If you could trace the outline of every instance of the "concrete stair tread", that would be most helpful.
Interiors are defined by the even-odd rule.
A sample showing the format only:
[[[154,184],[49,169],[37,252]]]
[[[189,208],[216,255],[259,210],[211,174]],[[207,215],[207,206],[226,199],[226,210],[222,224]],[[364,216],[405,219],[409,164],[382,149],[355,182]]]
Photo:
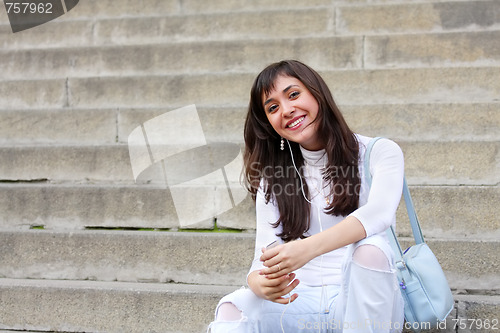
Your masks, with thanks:
[[[471,31],[498,30],[500,25],[496,18],[500,9],[496,1],[455,1],[435,3],[423,2],[387,3],[359,3],[363,6],[345,6],[346,2],[338,4],[320,0],[320,4],[313,4],[290,11],[281,10],[282,4],[271,10],[261,11],[234,12],[235,9],[245,7],[257,8],[243,3],[231,7],[231,15],[227,15],[227,11],[189,15],[185,9],[181,12],[171,9],[152,11],[156,17],[148,17],[152,12],[142,11],[146,17],[142,18],[134,12],[135,16],[122,16],[115,10],[115,18],[96,17],[95,13],[89,15],[89,19],[70,19],[77,16],[79,10],[82,14],[95,3],[83,2],[59,20],[16,35],[15,41],[9,35],[11,27],[4,23],[0,28],[5,34],[0,40],[1,48],[46,48],[66,46],[126,44],[160,42],[176,40],[195,40],[202,38],[206,40],[259,39],[282,37],[338,35],[379,35],[417,33],[427,31]],[[280,29],[290,18],[295,13],[293,26],[286,29]],[[252,25],[252,29],[243,28],[246,22]],[[158,4],[149,8],[167,8]],[[136,1],[135,7],[141,5]],[[392,18],[399,17],[399,21]]]
[[[471,142],[500,140],[500,119],[497,115],[500,108],[500,101],[489,103],[475,103],[391,104],[357,105],[340,105],[342,113],[354,131],[369,136],[384,136],[400,142],[411,141],[428,141],[439,142],[462,141]],[[113,145],[117,143],[126,143],[132,130],[140,124],[177,108],[177,105],[153,108],[115,108],[67,109],[16,110],[0,109],[0,147],[37,146],[74,146]],[[216,142],[243,142],[243,125],[247,110],[247,106],[233,107],[197,107],[207,141]]]
[[[48,229],[83,229],[89,227],[112,228],[154,228],[167,229],[179,227],[179,221],[171,194],[164,186],[149,185],[145,186],[108,183],[66,183],[58,184],[42,182],[0,182],[0,203],[4,209],[0,211],[0,227],[28,228],[32,226],[43,226]],[[482,237],[487,240],[498,236],[499,223],[496,207],[500,199],[500,186],[419,186],[411,185],[411,193],[424,230],[438,237]],[[220,228],[245,229],[255,229],[255,210],[253,201],[248,197],[233,209],[217,215],[217,223]],[[214,225],[214,219],[207,219],[189,227],[211,229]],[[406,221],[405,205],[401,204],[397,212],[398,221]],[[213,210],[214,203],[207,201],[200,204],[199,209]],[[404,234],[409,232],[409,225],[405,223],[398,226],[398,230]]]
[[[212,106],[241,106],[248,102],[248,93],[256,73],[236,74],[219,73],[210,75],[151,75],[56,79],[25,81],[17,80],[0,82],[0,92],[5,96],[3,109],[43,109],[68,107],[73,108],[147,108],[164,106],[166,102],[170,105],[186,105],[195,104],[201,107]],[[478,103],[499,102],[500,83],[497,79],[500,74],[498,67],[471,67],[469,68],[434,68],[367,70],[338,70],[321,72],[339,104],[361,105],[374,104],[430,103]],[[8,91],[18,91],[19,95],[11,96]],[[464,82],[463,77],[469,78]]]
[[[450,67],[494,66],[500,64],[500,57],[497,51],[500,38],[500,30],[492,31],[449,33],[434,33],[377,37],[369,36],[363,40],[360,36],[303,37],[262,40],[236,40],[215,42],[211,41],[169,42],[158,44],[108,46],[87,46],[34,50],[3,50],[0,54],[4,60],[0,68],[3,73],[2,80],[22,79],[28,76],[33,79],[43,78],[104,76],[144,74],[165,75],[185,74],[188,67],[191,74],[210,74],[216,72],[247,72],[257,67],[263,67],[279,58],[298,58],[319,71],[323,70],[356,68],[373,69],[381,68]],[[324,49],[322,53],[308,54],[309,49]],[[116,52],[121,52],[123,56],[116,59]],[[328,44],[336,46],[333,48],[323,48]],[[18,66],[22,66],[23,72],[17,70]],[[457,45],[461,46],[458,53]],[[94,56],[99,51],[99,57]]]
[[[0,44],[3,48],[30,49],[66,47],[70,46],[77,47],[83,45],[95,46],[160,43],[175,41],[194,41],[202,39],[206,41],[217,41],[237,39],[269,39],[269,30],[274,30],[273,38],[279,37],[288,38],[298,35],[313,37],[331,35],[333,24],[334,14],[333,9],[317,8],[290,11],[248,12],[226,14],[228,13],[210,14],[143,17],[139,16],[131,17],[97,18],[70,21],[58,20],[24,32],[22,36],[12,39],[10,26],[6,24],[0,26],[0,32],[6,32],[0,35]],[[286,18],[295,13],[294,25],[288,29],[280,29]],[[252,29],[244,28],[246,23],[252,23]]]
[[[145,16],[168,15],[176,15],[180,14],[187,15],[229,13],[250,12],[266,10],[279,10],[283,8],[283,4],[280,0],[265,1],[261,0],[250,3],[243,1],[215,1],[205,4],[200,4],[197,0],[183,1],[181,6],[177,1],[173,0],[165,1],[153,0],[143,1],[140,3],[129,1],[125,2],[118,9],[113,1],[107,0],[87,0],[84,6],[80,6],[78,11],[72,11],[60,20],[68,20],[97,17],[132,17],[137,15],[137,12],[142,12]],[[430,1],[426,0],[333,0],[313,0],[315,1],[299,2],[294,5],[294,9],[304,9],[333,6],[348,7],[373,5],[396,4],[400,5],[426,3]],[[449,0],[436,0],[433,2],[442,3],[452,2]]]
[[[10,278],[82,280],[168,283],[210,285],[227,285],[240,286],[245,284],[246,273],[251,264],[254,248],[254,233],[222,233],[103,230],[64,231],[34,230],[10,230],[0,231],[5,238],[4,247],[11,247],[20,241],[29,241],[20,246],[14,247],[10,254],[2,258],[0,276]],[[18,260],[12,260],[15,256],[19,256]]]
[[[365,36],[365,49],[364,68],[368,69],[379,68],[388,68],[445,67],[474,66],[487,66],[490,62],[493,66],[497,65],[498,47],[497,43],[500,30],[493,30],[489,31],[453,32],[433,32],[406,34],[371,36]]]
[[[373,35],[429,31],[459,31],[463,29],[469,29],[473,27],[479,30],[497,29],[499,25],[497,19],[500,8],[498,1],[492,0],[488,1],[453,1],[418,3],[413,3],[367,4],[361,7],[357,6],[340,6],[337,11],[336,30],[337,34],[356,34]]]
[[[0,171],[3,180],[16,181],[27,181],[45,179],[56,182],[111,181],[134,184],[128,145],[123,143],[86,146],[80,145],[47,145],[0,147],[0,157],[5,161],[0,167]],[[411,184],[428,185],[460,184],[465,185],[495,185],[500,183],[500,176],[496,170],[500,155],[500,144],[499,140],[487,141],[443,141],[439,142],[419,140],[420,141],[397,141],[405,154],[405,164],[406,172]],[[152,169],[153,174],[141,176],[139,182],[156,180],[161,181],[165,178],[155,178],[155,174]],[[175,169],[186,167],[182,165],[170,165],[171,175],[182,175],[183,171]],[[224,143],[208,138],[208,142],[222,147],[230,155],[231,150],[224,148]],[[432,162],[427,159],[429,155],[433,156]],[[214,122],[214,128],[218,127]]]
[[[46,281],[36,280],[30,281],[22,280],[0,279],[0,287],[3,304],[10,305],[4,313],[0,329],[27,329],[33,331],[56,331],[73,332],[77,331],[136,332],[152,331],[171,332],[204,332],[209,322],[213,319],[215,306],[220,297],[236,289],[232,287],[208,288],[204,286],[182,286],[182,291],[173,290],[172,286],[164,285],[120,283],[116,282],[106,283],[86,281]],[[465,321],[478,315],[483,319],[497,319],[500,306],[500,296],[488,296],[454,295],[456,303],[453,315],[448,318],[446,332],[455,332],[453,326],[455,318]],[[43,318],[47,313],[58,314],[49,325]],[[22,312],[15,312],[22,307]]]
[[[0,260],[0,276],[6,278],[83,280],[162,283],[173,282],[181,284],[222,285],[240,286],[245,284],[245,278],[253,258],[255,233],[215,233],[100,230],[63,230],[0,230],[3,241],[0,247],[5,254]],[[500,266],[494,265],[500,244],[498,238],[489,240],[471,237],[438,238],[426,234],[426,241],[437,256],[449,280],[450,286],[458,292],[472,294],[484,293],[492,295],[500,295]],[[413,243],[413,238],[399,237],[403,249]],[[409,224],[400,220],[398,225]]]
[[[98,17],[98,18],[117,17],[127,18],[128,17],[136,17],[139,11],[146,17],[163,16],[175,16],[206,15],[236,13],[247,13],[262,12],[263,8],[269,11],[274,11],[282,9],[282,3],[277,0],[265,1],[255,1],[251,4],[244,1],[214,1],[209,4],[204,5],[194,1],[183,1],[182,5],[179,5],[178,1],[174,0],[163,1],[159,0],[147,0],[140,3],[129,1],[118,8],[114,2],[109,0],[90,0],[77,12],[71,13],[62,18],[65,20],[69,20]],[[299,2],[294,6],[294,10],[305,10],[313,8],[321,8],[331,6],[331,0],[315,0],[307,2]],[[346,4],[350,2],[344,0]]]
[[[217,301],[224,295],[236,289],[236,287],[188,285],[131,283],[84,281],[39,280],[22,280],[0,279],[0,285],[2,304],[8,305],[2,313],[0,328],[74,332],[88,331],[95,332],[142,332],[146,331],[169,332],[203,332],[213,318]],[[50,311],[53,319],[49,324],[46,320],[46,311]]]
[[[32,79],[45,79],[67,77],[119,76],[150,75],[186,75],[186,67],[190,75],[195,74],[211,75],[215,73],[247,73],[281,58],[298,58],[318,70],[337,68],[361,68],[361,37],[328,36],[330,37],[309,36],[297,38],[277,38],[265,40],[248,40],[244,39],[224,41],[197,41],[165,42],[157,44],[127,45],[120,44],[115,46],[99,45],[90,46],[84,45],[50,49],[6,50],[0,52],[3,61],[0,67],[3,73],[2,80],[15,79],[22,79],[28,76]],[[325,49],[322,53],[308,54],[307,50],[324,48],[328,43],[336,47]],[[123,53],[122,57],[116,58],[117,52]],[[22,66],[24,70],[19,71],[17,66]]]
[[[44,332],[40,331],[24,330],[25,329],[21,330],[1,330],[0,328],[0,333],[13,333],[17,332],[30,333],[47,333],[47,331]]]
[[[223,295],[238,288],[234,286],[216,285],[188,284],[184,283],[180,284],[174,283],[152,283],[130,282],[106,281],[74,280],[50,279],[20,279],[0,278],[0,286],[5,287],[23,286],[26,287],[53,289],[64,288],[87,289],[100,290],[108,290],[142,292],[178,294],[191,295]]]

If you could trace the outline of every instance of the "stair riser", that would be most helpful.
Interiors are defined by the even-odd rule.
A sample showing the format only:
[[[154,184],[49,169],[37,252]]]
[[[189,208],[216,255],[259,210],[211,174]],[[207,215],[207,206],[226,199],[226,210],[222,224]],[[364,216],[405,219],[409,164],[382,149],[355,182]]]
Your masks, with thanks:
[[[2,320],[0,329],[33,330],[75,332],[142,332],[146,330],[150,332],[205,332],[208,323],[213,320],[215,307],[219,299],[232,290],[228,288],[208,293],[172,292],[166,287],[164,291],[157,287],[153,288],[117,287],[98,288],[89,282],[87,286],[64,283],[59,286],[52,284],[45,286],[43,282],[23,283],[7,282],[0,280],[0,298],[6,310]],[[457,295],[455,299],[455,306],[445,324],[441,324],[439,332],[485,332],[484,323],[497,325],[500,314],[500,297],[478,297]],[[460,328],[457,324],[465,324],[465,328]]]
[[[257,71],[253,74],[232,74],[172,76],[117,77],[32,81],[8,81],[0,82],[0,93],[5,96],[3,108],[24,109],[33,108],[40,109],[68,107],[77,108],[132,108],[163,107],[167,105],[181,106],[195,104],[200,107],[213,106],[246,106],[248,102],[248,95]],[[392,70],[358,71],[326,71],[321,73],[332,91],[339,105],[347,105],[422,103],[463,103],[494,102],[498,100],[500,68],[485,68],[396,69]],[[17,92],[14,96],[11,91]]]
[[[0,148],[0,157],[3,162],[0,166],[0,180],[16,180],[27,181],[41,179],[47,179],[53,181],[79,182],[88,180],[95,181],[115,181],[127,184],[134,184],[134,179],[128,145],[121,144],[112,146],[58,146]],[[500,175],[497,171],[497,167],[500,163],[500,142],[401,142],[400,145],[405,155],[405,172],[412,184],[427,185],[457,184],[480,185],[494,185],[500,182]],[[171,171],[170,182],[175,181],[174,177],[183,175],[183,164],[175,165],[170,164],[166,167]],[[231,147],[221,147],[221,154],[227,154],[228,162],[233,160]],[[154,179],[158,182],[164,183],[163,173],[154,178],[139,178],[143,179]],[[217,123],[209,124],[216,128]],[[164,143],[163,148],[169,146]],[[180,168],[177,172],[174,168]]]
[[[117,110],[62,110],[20,110],[14,111],[4,110],[0,111],[0,145],[6,146],[28,144],[46,144],[50,145],[73,144],[79,145],[86,144],[96,145],[97,144],[112,144],[116,142],[117,138]]]
[[[457,141],[500,141],[500,134],[498,130],[500,126],[500,104],[465,104],[417,104],[345,106],[341,108],[346,119],[354,131],[369,136],[382,136],[403,141],[407,140],[444,141],[448,140]]]
[[[393,67],[462,66],[486,66],[497,64],[500,59],[500,31],[486,32],[433,34],[386,36],[373,36],[367,37],[365,46],[366,52],[364,64],[366,68]]]
[[[333,36],[334,12],[333,8],[310,8],[310,9],[290,11],[250,12],[240,13],[188,16],[159,16],[146,18],[136,15],[122,18],[78,20],[74,21],[58,20],[21,34],[13,34],[9,25],[5,24],[0,26],[0,44],[3,49],[37,49],[44,48],[67,47],[125,45],[168,43],[175,41],[226,40],[237,40],[281,38]],[[77,13],[78,7],[70,12]]]
[[[230,285],[241,286],[245,284],[247,272],[253,259],[254,245],[254,236],[250,234],[237,235],[225,234],[203,234],[166,232],[122,231],[48,232],[12,232],[2,231],[0,249],[7,251],[0,261],[0,276],[19,279],[48,279],[147,282],[166,282],[208,285]]]
[[[284,39],[217,42],[188,43],[159,45],[103,47],[79,49],[75,48],[48,50],[4,51],[1,55],[3,60],[0,66],[2,73],[2,80],[31,78],[42,79],[69,77],[156,75],[231,72],[252,72],[280,59],[299,59],[317,70],[338,68],[343,69],[361,67],[362,51],[362,37],[334,37],[332,38],[311,38],[295,40]],[[318,53],[310,53],[311,49],[322,50],[326,45],[335,46]],[[120,57],[115,56],[120,53]]]
[[[0,206],[5,208],[0,211],[0,228],[27,228],[31,226],[44,226],[49,229],[81,229],[87,227],[175,228],[180,226],[170,192],[164,189],[151,187],[88,186],[20,185],[4,185],[0,187]],[[499,224],[496,207],[500,199],[499,187],[481,186],[446,186],[442,187],[428,186],[411,186],[413,200],[426,236],[439,237],[461,237],[472,236],[476,238],[493,239],[498,236]],[[217,215],[217,223],[220,228],[255,229],[255,208],[252,200],[248,197],[234,209]],[[187,227],[213,228],[213,218]],[[398,231],[405,235],[409,235],[409,227],[406,222],[398,223]],[[404,204],[401,204],[397,213],[398,221],[406,221]],[[199,209],[213,209],[213,203],[198,202]],[[192,200],[188,195],[184,200]]]
[[[486,32],[439,34],[421,35],[375,36],[367,37],[364,45],[361,37],[306,38],[289,40],[238,41],[160,45],[105,47],[98,48],[100,56],[96,57],[96,49],[90,48],[81,49],[32,50],[12,52],[4,51],[0,68],[3,72],[2,80],[30,78],[39,79],[70,77],[135,75],[149,75],[185,73],[188,68],[190,73],[231,72],[247,72],[262,68],[278,59],[292,58],[301,60],[317,70],[346,69],[352,68],[411,67],[490,66],[500,63],[500,31]],[[319,53],[311,53],[310,49],[325,50]],[[116,57],[117,52],[121,53],[122,57]],[[325,44],[333,47],[325,48]]]
[[[150,290],[118,289],[111,287],[107,289],[93,289],[92,286],[86,287],[62,287],[15,286],[1,287],[0,299],[3,306],[0,328],[38,330],[64,332],[144,332],[145,328],[149,332],[204,332],[209,323],[213,320],[215,307],[222,294],[218,293],[202,293],[198,294],[182,292],[172,293],[165,289]]]
[[[457,30],[476,30],[499,29],[498,16],[500,12],[500,5],[498,1],[459,1],[457,2],[429,3],[395,4],[387,6],[379,5],[356,7],[341,7],[337,10],[336,21],[336,33],[341,34],[379,34],[413,32],[419,32]]]
[[[226,3],[201,4],[197,2],[183,3],[182,10],[176,1],[164,1],[151,0],[149,5],[135,1],[129,1],[117,7],[112,1],[92,1],[80,2],[77,7],[56,21],[38,27],[22,34],[13,34],[9,25],[4,23],[0,28],[1,32],[0,44],[2,48],[65,47],[87,45],[132,44],[155,43],[176,40],[194,40],[200,38],[215,40],[254,38],[312,36],[340,34],[382,34],[433,31],[478,31],[498,28],[499,24],[496,20],[500,9],[497,1],[473,1],[432,3],[402,3],[388,6],[381,1],[363,6],[345,6],[353,1],[345,1],[334,3],[322,0],[302,6],[296,4],[293,11],[283,9],[283,3],[242,3],[234,2],[228,7]],[[198,14],[205,12],[233,11],[230,16],[226,13],[206,15],[178,16],[180,12]],[[154,15],[145,20],[136,18],[138,12],[148,15]],[[106,19],[106,17],[119,17],[119,19]],[[266,11],[255,10],[266,7]],[[238,13],[241,9],[248,11]],[[294,22],[293,26],[287,23]]]
[[[340,107],[348,123],[355,132],[368,136],[383,136],[399,141],[500,141],[500,119],[498,115],[500,108],[499,103],[475,104],[463,103],[465,104],[408,104],[364,105],[360,106],[342,105]],[[176,107],[165,106],[161,108],[111,109],[30,110],[0,111],[0,144],[5,146],[16,145],[52,144],[61,145],[109,145],[118,142],[127,143],[129,134],[139,125]],[[243,107],[226,107],[210,108],[198,107],[198,113],[207,142],[243,142],[243,127],[247,109]]]
[[[219,234],[160,232],[89,231],[68,233],[44,231],[28,231],[24,232],[2,231],[0,248],[4,254],[0,261],[0,276],[9,278],[22,279],[94,280],[103,281],[144,282],[166,282],[209,285],[228,285],[241,286],[246,284],[246,276],[254,255],[254,234]],[[497,240],[483,241],[449,240],[428,238],[427,242],[437,257],[447,276],[452,289],[475,291],[487,291],[497,295],[500,291],[500,267],[490,264],[496,261],[497,254],[500,249],[500,244]],[[402,249],[414,244],[413,239],[400,237]],[[479,256],[481,261],[475,260]]]

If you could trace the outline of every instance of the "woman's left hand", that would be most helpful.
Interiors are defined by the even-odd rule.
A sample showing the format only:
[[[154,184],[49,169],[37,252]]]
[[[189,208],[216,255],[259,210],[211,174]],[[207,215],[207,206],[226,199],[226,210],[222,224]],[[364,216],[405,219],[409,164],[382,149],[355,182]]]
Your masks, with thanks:
[[[296,240],[268,249],[264,248],[262,249],[263,253],[260,258],[260,259],[267,268],[261,270],[261,275],[265,275],[271,278],[276,278],[291,273],[300,268],[315,257],[305,240]]]

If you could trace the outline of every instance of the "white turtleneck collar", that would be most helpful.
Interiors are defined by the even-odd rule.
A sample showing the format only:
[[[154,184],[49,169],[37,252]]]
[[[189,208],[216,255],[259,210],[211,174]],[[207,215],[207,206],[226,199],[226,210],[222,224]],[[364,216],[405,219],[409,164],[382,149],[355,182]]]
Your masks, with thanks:
[[[323,149],[315,151],[308,150],[299,145],[302,155],[307,164],[312,165],[310,166],[324,167],[327,163],[327,159],[328,159],[325,148]]]

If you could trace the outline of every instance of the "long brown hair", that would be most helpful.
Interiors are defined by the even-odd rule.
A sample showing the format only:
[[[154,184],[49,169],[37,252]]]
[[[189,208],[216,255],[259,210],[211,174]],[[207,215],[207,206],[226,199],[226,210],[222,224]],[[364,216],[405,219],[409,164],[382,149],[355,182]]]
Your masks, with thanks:
[[[306,65],[296,60],[286,60],[267,66],[256,78],[252,87],[249,106],[244,128],[245,150],[244,156],[245,166],[244,172],[246,185],[254,200],[261,185],[264,192],[266,201],[275,200],[281,216],[272,226],[277,227],[281,224],[283,231],[277,235],[285,241],[303,238],[310,226],[310,205],[302,196],[300,179],[295,170],[289,148],[281,152],[280,147],[281,138],[269,123],[263,105],[262,98],[273,90],[276,79],[280,76],[294,77],[302,82],[315,98],[320,106],[315,121],[319,136],[324,141],[328,162],[323,172],[325,183],[330,184],[332,201],[325,211],[329,215],[346,216],[358,208],[360,180],[358,169],[359,146],[355,135],[349,128],[335,102],[327,85],[318,73]],[[304,162],[299,145],[294,142],[289,142],[297,170],[302,173]],[[303,181],[304,193],[308,195],[307,183]]]

